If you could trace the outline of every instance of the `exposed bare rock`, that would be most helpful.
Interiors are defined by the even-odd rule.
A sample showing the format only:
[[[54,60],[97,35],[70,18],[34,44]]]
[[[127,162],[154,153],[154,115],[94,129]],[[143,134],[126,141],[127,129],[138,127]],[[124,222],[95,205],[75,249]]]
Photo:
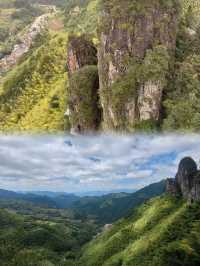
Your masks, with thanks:
[[[160,116],[160,108],[162,96],[163,84],[159,81],[148,81],[143,85],[142,85],[139,91],[138,103],[139,117],[140,120],[150,120],[150,119],[154,120],[158,120]]]
[[[105,224],[103,228],[103,232],[111,230],[113,226],[113,224]]]

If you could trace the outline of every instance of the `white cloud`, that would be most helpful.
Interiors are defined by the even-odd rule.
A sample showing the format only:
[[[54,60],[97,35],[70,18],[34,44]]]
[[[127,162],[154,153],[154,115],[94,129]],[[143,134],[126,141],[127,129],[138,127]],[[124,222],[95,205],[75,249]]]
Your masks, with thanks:
[[[179,161],[185,156],[192,156],[197,162],[200,158],[200,135],[174,135],[137,135],[131,136],[107,135],[82,137],[62,136],[0,136],[0,187],[8,189],[23,190],[45,190],[66,191],[70,192],[74,191],[125,188],[137,188],[161,179],[175,175]]]

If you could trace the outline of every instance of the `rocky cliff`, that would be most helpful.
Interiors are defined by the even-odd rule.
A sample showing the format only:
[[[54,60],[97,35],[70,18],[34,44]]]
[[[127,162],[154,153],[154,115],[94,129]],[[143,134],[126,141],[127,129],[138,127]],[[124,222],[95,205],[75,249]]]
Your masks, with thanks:
[[[195,201],[199,201],[200,199],[200,172],[197,168],[197,165],[195,161],[189,157],[185,157],[187,158],[182,159],[179,165],[178,171],[176,175],[175,179],[168,179],[166,184],[166,188],[167,192],[174,195],[181,194],[182,197],[186,199],[190,202]]]
[[[167,76],[175,47],[176,42],[177,20],[178,16],[177,9],[177,1],[161,1],[157,0],[151,1],[144,0],[140,1],[133,1],[127,0],[123,1],[113,0],[115,1],[102,0],[102,12],[101,27],[99,31],[100,45],[99,44],[98,57],[101,101],[104,113],[104,123],[105,127],[122,128],[133,128],[138,121],[149,120],[159,121],[160,113],[162,93],[167,81]]]
[[[79,37],[75,36],[70,36],[68,43],[68,58],[67,62],[69,79],[68,98],[69,99],[68,106],[69,108],[65,114],[69,116],[71,124],[71,133],[85,133],[89,131],[94,131],[98,129],[100,124],[101,118],[101,111],[99,107],[99,97],[98,93],[99,87],[99,82],[97,66],[97,51],[93,44],[87,36],[83,36]]]
[[[156,0],[151,1],[147,0],[138,1],[126,0],[122,1],[116,0],[101,0],[101,13],[98,34],[99,43],[98,48],[98,66],[100,103],[103,111],[102,124],[105,129],[113,129],[132,130],[137,127],[140,122],[156,122],[160,120],[161,106],[161,102],[164,88],[167,84],[169,71],[173,68],[173,60],[176,43],[176,38],[178,15],[178,7],[177,0],[164,1]],[[76,55],[76,60],[74,60],[70,47],[68,55],[68,61],[70,61],[70,71],[77,67],[84,57],[88,56],[83,52]],[[69,47],[77,46],[77,43],[71,43]],[[79,41],[78,46],[82,47]],[[77,66],[72,66],[72,64],[77,64]]]

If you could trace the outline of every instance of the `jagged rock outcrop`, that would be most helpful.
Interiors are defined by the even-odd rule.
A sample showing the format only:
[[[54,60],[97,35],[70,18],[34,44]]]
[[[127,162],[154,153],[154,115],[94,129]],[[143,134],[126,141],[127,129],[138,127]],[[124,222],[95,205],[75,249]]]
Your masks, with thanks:
[[[72,128],[71,131],[73,133],[85,133],[91,131],[96,131],[99,127],[101,120],[101,111],[99,103],[99,96],[98,92],[99,88],[99,80],[97,66],[97,51],[92,42],[88,38],[87,36],[70,36],[68,44],[68,56],[67,60],[69,79],[68,97],[69,101],[68,104],[69,108],[66,113],[69,116]]]
[[[15,45],[11,53],[0,60],[0,73],[7,71],[12,67],[17,64],[18,60],[26,53],[28,52],[36,37],[46,28],[47,28],[48,22],[49,14],[45,14],[41,16],[35,19],[35,20],[31,26],[25,34],[21,37],[20,38],[19,43]]]
[[[176,175],[175,179],[168,179],[166,183],[166,191],[171,194],[176,195],[176,194],[180,194],[186,199],[191,202],[194,201],[199,201],[200,199],[200,172],[197,168],[197,164],[196,163],[193,159],[189,157],[184,157],[186,158],[182,159],[179,165],[178,171]]]
[[[133,128],[138,121],[149,120],[153,120],[158,121],[160,117],[161,102],[163,91],[167,81],[167,75],[170,68],[170,64],[173,65],[173,54],[175,49],[178,15],[177,0],[171,1],[171,5],[167,5],[164,1],[155,0],[151,1],[145,0],[137,1],[127,0],[123,1],[113,0],[102,0],[102,4],[103,8],[102,13],[101,26],[99,30],[99,36],[100,42],[98,52],[98,64],[100,83],[100,90],[101,102],[103,110],[104,126],[107,128]]]

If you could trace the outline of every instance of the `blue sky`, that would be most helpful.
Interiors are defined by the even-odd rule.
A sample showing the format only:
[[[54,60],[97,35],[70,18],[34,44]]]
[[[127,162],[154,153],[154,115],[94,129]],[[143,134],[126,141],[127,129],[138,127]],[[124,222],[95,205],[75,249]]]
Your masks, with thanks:
[[[180,160],[186,156],[192,156],[199,164],[200,154],[200,135],[139,135],[111,135],[107,135],[83,137],[63,136],[0,136],[0,188],[15,190],[45,190],[54,191],[77,192],[95,191],[99,190],[138,189],[153,182],[156,182],[169,177],[174,177]]]

